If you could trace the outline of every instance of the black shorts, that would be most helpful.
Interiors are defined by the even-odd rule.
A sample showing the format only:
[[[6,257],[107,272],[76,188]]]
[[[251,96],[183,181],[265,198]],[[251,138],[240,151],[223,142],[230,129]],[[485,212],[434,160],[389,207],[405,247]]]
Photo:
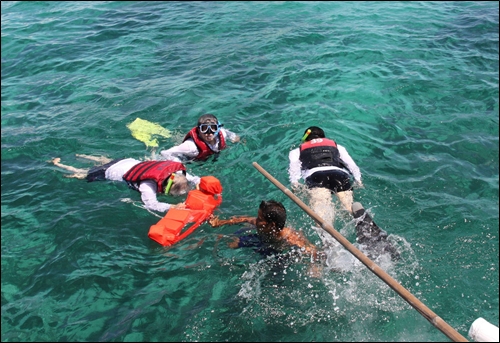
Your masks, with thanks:
[[[335,193],[340,192],[351,190],[352,186],[351,182],[350,175],[343,171],[339,170],[327,170],[325,171],[319,171],[314,173],[310,176],[306,178],[305,183],[310,188],[314,188],[319,187],[326,188],[330,190]]]
[[[106,180],[105,173],[108,168],[119,161],[123,160],[123,158],[119,159],[116,159],[106,164],[99,166],[94,167],[89,170],[86,178],[87,182],[98,181]]]

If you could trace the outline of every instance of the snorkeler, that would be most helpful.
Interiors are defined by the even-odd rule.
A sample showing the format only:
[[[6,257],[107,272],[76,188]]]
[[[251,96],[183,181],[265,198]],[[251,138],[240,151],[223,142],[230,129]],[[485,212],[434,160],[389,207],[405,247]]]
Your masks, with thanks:
[[[353,194],[351,180],[351,176],[355,179],[355,184],[359,187],[363,187],[360,170],[343,146],[339,145],[333,140],[325,138],[325,133],[320,127],[312,126],[305,130],[300,147],[289,152],[289,176],[292,187],[297,188],[299,184],[299,179],[303,179],[308,189],[312,190],[316,188],[326,188],[332,193],[336,194],[340,201],[347,210],[352,213]]]
[[[213,114],[203,114],[198,120],[197,126],[191,129],[186,135],[181,144],[160,152],[163,159],[168,160],[172,160],[180,162],[197,161],[205,161],[213,154],[215,162],[221,150],[225,149],[227,139],[234,143],[238,142],[240,138],[238,135],[222,127],[223,126]]]
[[[331,193],[336,194],[343,206],[357,219],[356,224],[357,242],[366,245],[372,257],[388,252],[393,259],[399,259],[399,254],[387,238],[387,233],[376,225],[370,216],[359,202],[353,203],[353,186],[351,182],[351,176],[358,187],[363,187],[360,170],[345,148],[334,141],[325,137],[324,131],[316,126],[311,126],[305,130],[300,147],[289,152],[289,177],[293,188],[298,189],[298,179],[302,178],[311,198],[311,207],[324,219],[333,222],[333,214],[328,205],[331,201]]]
[[[125,181],[133,189],[141,193],[141,199],[147,209],[162,212],[168,211],[171,207],[178,208],[185,208],[183,203],[174,205],[157,201],[157,194],[169,194],[175,196],[181,195],[186,193],[188,189],[188,181],[196,185],[200,183],[200,178],[187,173],[183,164],[172,161],[142,161],[131,158],[119,159],[112,160],[108,158],[77,154],[76,156],[105,164],[89,169],[85,169],[77,168],[60,163],[61,158],[55,158],[50,161],[56,166],[73,172],[73,174],[66,176],[70,178],[85,179],[89,182],[102,180],[121,181]]]

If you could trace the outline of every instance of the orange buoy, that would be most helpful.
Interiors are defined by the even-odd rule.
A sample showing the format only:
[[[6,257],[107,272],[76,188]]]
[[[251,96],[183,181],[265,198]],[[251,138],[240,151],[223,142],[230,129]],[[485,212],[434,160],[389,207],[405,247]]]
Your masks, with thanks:
[[[187,208],[181,209],[171,208],[166,214],[158,223],[151,226],[149,231],[148,236],[163,246],[170,246],[185,238],[210,217],[213,212],[222,202],[222,187],[219,180],[212,176],[204,176],[200,181],[199,190],[191,190],[188,194],[187,198],[185,202]]]

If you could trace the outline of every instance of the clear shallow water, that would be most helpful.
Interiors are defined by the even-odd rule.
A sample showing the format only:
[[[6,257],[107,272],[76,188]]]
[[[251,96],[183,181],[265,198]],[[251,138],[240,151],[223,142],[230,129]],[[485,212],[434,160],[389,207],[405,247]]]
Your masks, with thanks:
[[[302,230],[317,246],[322,244],[311,218],[251,166],[254,160],[288,187],[288,152],[297,146],[303,131],[309,125],[321,125],[328,135],[346,147],[362,171],[365,188],[356,191],[355,198],[363,203],[380,226],[389,232],[403,256],[396,264],[381,259],[378,264],[464,337],[478,316],[498,326],[498,117],[498,2],[420,2],[404,3],[294,2],[165,3],[149,2],[2,2],[2,341],[449,341],[446,337],[361,264],[340,251],[343,274],[327,270],[319,280],[306,277],[307,264],[300,261],[279,269],[249,250],[227,248],[229,237],[239,226],[214,229],[206,225],[169,250],[147,238],[147,229],[159,219],[140,207],[139,196],[120,183],[89,183],[67,178],[47,161],[54,157],[81,168],[90,166],[75,153],[142,158],[150,155],[144,144],[133,138],[126,126],[137,117],[155,122],[175,132],[172,138],[159,140],[163,149],[178,143],[202,113],[212,112],[244,141],[229,147],[217,162],[188,166],[194,174],[218,176],[225,189],[220,215],[255,214],[260,199],[277,199],[287,206],[289,225]],[[355,227],[349,217],[338,209],[334,227],[354,243]]]

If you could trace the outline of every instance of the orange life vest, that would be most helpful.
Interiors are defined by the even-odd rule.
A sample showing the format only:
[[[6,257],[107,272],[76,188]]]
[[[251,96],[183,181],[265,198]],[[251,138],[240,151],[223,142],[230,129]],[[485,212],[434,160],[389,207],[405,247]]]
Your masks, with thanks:
[[[212,176],[203,176],[200,181],[199,190],[191,190],[188,194],[187,198],[185,202],[187,208],[181,209],[171,208],[166,214],[158,223],[151,226],[149,231],[148,236],[163,246],[169,246],[174,244],[183,239],[193,232],[196,228],[209,218],[213,211],[222,203],[222,187],[219,180]],[[182,232],[180,231],[189,224],[192,224]]]

